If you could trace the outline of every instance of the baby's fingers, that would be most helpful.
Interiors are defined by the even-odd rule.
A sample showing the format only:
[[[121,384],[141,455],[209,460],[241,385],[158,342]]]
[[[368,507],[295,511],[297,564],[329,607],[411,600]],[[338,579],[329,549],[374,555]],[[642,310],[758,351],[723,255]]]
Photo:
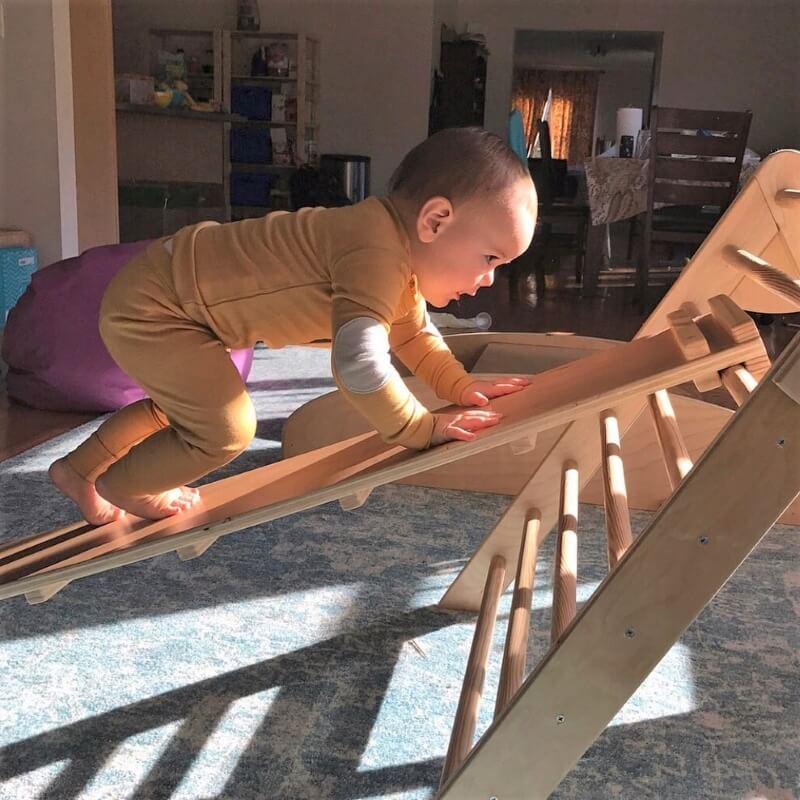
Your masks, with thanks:
[[[473,431],[496,425],[502,417],[502,414],[492,411],[482,411],[474,410],[458,416],[452,424],[468,431]]]

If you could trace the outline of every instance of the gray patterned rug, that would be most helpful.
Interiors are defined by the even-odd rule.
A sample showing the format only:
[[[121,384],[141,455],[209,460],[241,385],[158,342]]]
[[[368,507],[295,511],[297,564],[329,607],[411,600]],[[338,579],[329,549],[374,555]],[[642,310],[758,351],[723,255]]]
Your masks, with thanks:
[[[46,604],[31,606],[17,598],[0,603],[0,793],[2,800],[125,800],[132,798],[259,800],[420,800],[434,797],[474,628],[474,615],[441,611],[434,606],[462,563],[507,506],[507,498],[391,485],[374,491],[365,507],[346,514],[333,504],[221,539],[200,559],[182,563],[172,554],[75,582]],[[786,800],[800,796],[800,545],[798,528],[776,527],[675,646],[552,796],[565,800],[615,798]],[[258,351],[251,388],[260,416],[258,439],[224,475],[278,459],[281,424],[292,409],[332,387],[324,350]],[[71,522],[75,512],[46,484],[46,466],[89,433],[91,424],[0,465],[0,537],[4,540]],[[602,509],[581,506],[580,600],[585,600],[604,576],[605,546]],[[537,569],[531,665],[544,653],[548,636],[552,537],[545,544]],[[490,722],[510,596],[505,595],[478,730]],[[634,526],[641,531],[649,515],[634,513]]]

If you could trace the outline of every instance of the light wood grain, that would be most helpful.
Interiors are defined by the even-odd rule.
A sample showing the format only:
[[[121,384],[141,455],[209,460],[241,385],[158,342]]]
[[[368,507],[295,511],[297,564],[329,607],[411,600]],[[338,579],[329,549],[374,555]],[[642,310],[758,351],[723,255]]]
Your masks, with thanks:
[[[401,479],[401,483],[438,488],[497,493],[517,496],[563,433],[563,429],[556,428],[538,433],[536,450],[511,457],[510,446],[498,448]],[[293,456],[344,438],[369,432],[368,424],[337,391],[305,404],[291,415],[284,429],[284,455]],[[671,492],[650,414],[641,414],[624,433],[625,465],[629,508],[642,510],[656,510]],[[468,359],[475,359],[473,367],[478,372],[532,374],[542,371],[543,364],[552,364],[554,348],[546,344],[547,355],[541,356],[540,344],[545,337],[539,334],[514,334],[514,343],[491,341],[485,348],[480,345],[480,334],[469,334]],[[731,410],[710,403],[680,395],[670,395],[684,440],[693,460],[702,453],[731,416]],[[405,383],[426,407],[436,409],[444,404],[420,378],[408,377]],[[599,505],[605,503],[602,477],[598,471],[581,490],[581,502]],[[782,521],[788,524],[800,524],[800,501],[788,508]],[[570,348],[561,347],[561,352],[568,356],[567,361],[576,360]],[[615,344],[604,340],[598,340],[604,349]],[[548,337],[563,341],[580,337]],[[336,427],[329,425],[330,419],[336,419]],[[593,352],[587,348],[582,355]]]
[[[556,642],[575,616],[577,599],[578,539],[577,535],[579,487],[580,483],[578,466],[575,462],[569,461],[564,464],[562,475],[559,508],[559,520],[553,571],[553,593],[551,631],[551,643]]]
[[[484,682],[492,638],[497,616],[499,602],[505,583],[506,563],[504,558],[498,555],[493,558],[488,573],[475,632],[469,656],[464,680],[443,770],[441,780],[443,785],[451,774],[461,765],[471,749]]]
[[[182,547],[349,496],[380,485],[562,425],[622,402],[625,397],[643,395],[746,360],[761,343],[736,344],[687,363],[669,331],[649,338],[618,345],[532,377],[530,385],[520,392],[493,400],[491,406],[505,415],[500,424],[484,431],[472,442],[453,442],[418,453],[384,444],[375,433],[358,437],[202,487],[199,506],[176,517],[150,522],[128,517],[68,539],[43,550],[27,551],[0,568],[0,598],[33,590],[54,581],[91,574]]]
[[[707,355],[710,351],[709,345],[698,326],[696,325],[692,315],[683,307],[667,314],[667,320],[678,344],[686,359],[690,360]]]
[[[771,154],[766,158],[686,266],[675,283],[637,333],[637,337],[648,336],[668,326],[667,314],[681,307],[684,302],[691,302],[703,313],[708,312],[708,298],[722,294],[728,295],[743,309],[773,314],[789,313],[797,309],[795,304],[763,287],[750,277],[727,263],[725,251],[732,244],[764,258],[791,279],[800,278],[800,207],[797,203],[775,200],[782,189],[800,186],[800,152],[787,150]]]
[[[734,267],[741,270],[754,279],[763,287],[793,304],[795,310],[800,309],[800,281],[789,278],[786,274],[758,256],[745,249],[732,246],[726,249],[727,262]]]
[[[671,487],[674,490],[685,476],[692,469],[693,463],[680,431],[674,409],[667,392],[659,391],[650,396],[648,400],[658,441],[660,446]]]
[[[614,410],[606,410],[600,418],[601,441],[603,454],[602,465],[603,469],[609,569],[613,569],[630,546],[633,540],[627,497],[627,492],[621,444],[621,439],[618,421]]]
[[[528,514],[523,530],[507,633],[495,707],[495,717],[508,704],[524,679],[527,657],[527,645],[530,631],[535,567],[538,545],[541,516],[538,510],[534,509]]]
[[[741,406],[759,383],[743,366],[736,366],[722,371],[721,375],[723,384],[737,405]]]
[[[781,390],[768,375],[641,535],[626,556],[593,595],[556,647],[552,648],[527,679],[512,702],[483,735],[465,763],[439,795],[440,800],[485,800],[489,797],[545,800],[695,617],[716,594],[800,490],[800,437],[784,437],[785,430],[800,431],[800,404]],[[800,363],[800,339],[794,341],[778,364],[791,364],[786,373],[792,375]],[[726,502],[708,502],[724,490]]]
[[[712,315],[716,321],[729,335],[731,341],[740,342],[752,339],[755,335],[759,335],[757,326],[752,318],[745,312],[730,298],[725,295],[719,295],[709,298],[709,304]],[[748,371],[759,380],[770,368],[771,362],[765,348],[760,357],[748,360],[745,365]]]

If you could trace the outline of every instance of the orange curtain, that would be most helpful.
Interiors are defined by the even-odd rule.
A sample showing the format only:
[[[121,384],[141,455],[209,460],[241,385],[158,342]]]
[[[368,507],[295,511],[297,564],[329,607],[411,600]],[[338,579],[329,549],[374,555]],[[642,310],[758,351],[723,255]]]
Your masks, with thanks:
[[[522,117],[524,130],[529,152],[533,145],[537,132],[536,123],[541,117],[551,84],[549,76],[550,72],[539,70],[518,70],[515,74],[514,84],[512,90],[512,107],[517,109]]]
[[[600,73],[596,71],[521,70],[516,73],[511,102],[522,114],[526,136],[530,146],[536,135],[536,120],[540,119],[549,88],[553,90],[553,98],[548,117],[553,158],[565,159],[570,163],[582,162],[591,156],[598,87]]]

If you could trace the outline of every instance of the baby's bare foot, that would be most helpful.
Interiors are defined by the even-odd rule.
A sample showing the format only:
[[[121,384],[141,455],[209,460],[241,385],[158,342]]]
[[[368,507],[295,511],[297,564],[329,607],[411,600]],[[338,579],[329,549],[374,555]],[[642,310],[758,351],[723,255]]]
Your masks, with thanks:
[[[92,483],[82,478],[71,466],[66,458],[61,458],[53,463],[49,469],[49,476],[51,480],[60,491],[74,502],[87,522],[94,525],[103,525],[118,519],[124,515],[124,511],[100,496]]]
[[[132,514],[147,519],[159,519],[171,516],[190,509],[199,499],[199,491],[194,488],[183,486],[157,494],[138,496],[125,495],[111,491],[105,484],[103,476],[99,477],[96,484],[98,494],[112,504]]]

